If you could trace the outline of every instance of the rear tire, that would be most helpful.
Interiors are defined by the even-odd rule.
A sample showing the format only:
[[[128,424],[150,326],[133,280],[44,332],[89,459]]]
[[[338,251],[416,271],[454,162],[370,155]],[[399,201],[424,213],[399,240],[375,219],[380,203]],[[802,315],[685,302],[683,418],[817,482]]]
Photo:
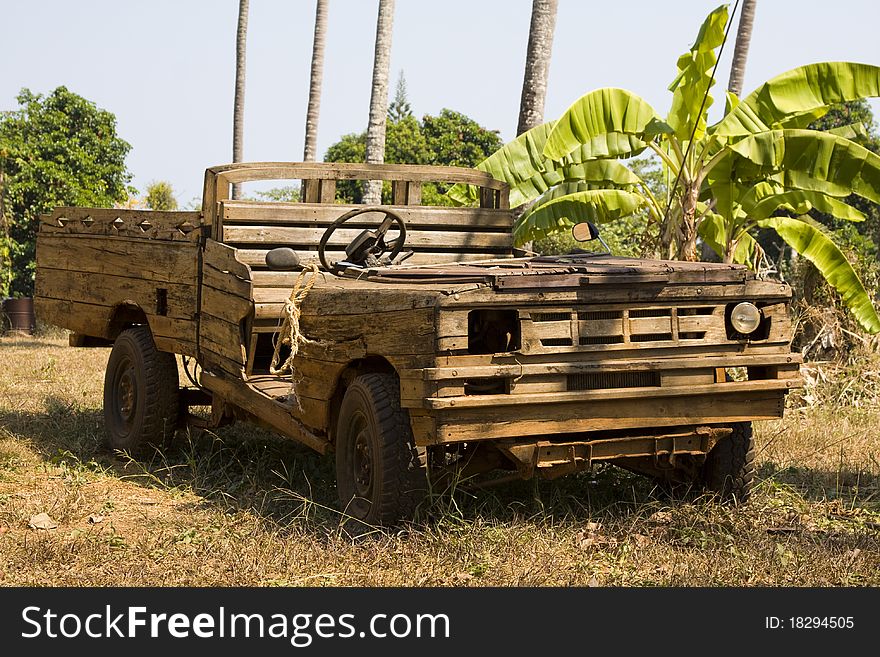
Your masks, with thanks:
[[[399,380],[394,375],[374,373],[358,376],[347,389],[341,403],[336,432],[336,469],[338,493],[342,512],[356,521],[347,521],[346,526],[354,531],[363,530],[365,525],[391,525],[412,517],[427,488],[426,468],[415,446],[407,410],[400,407]]]
[[[140,452],[148,445],[159,447],[168,445],[176,432],[178,413],[178,401],[179,383],[176,359],[173,354],[158,351],[148,326],[136,326],[123,331],[115,340],[106,368],[104,386],[104,414],[109,446],[114,449],[124,450],[134,453]]]
[[[716,494],[724,500],[736,503],[743,503],[749,500],[754,484],[756,470],[755,465],[756,452],[751,421],[731,424],[732,433],[718,442],[708,454],[702,472],[703,483],[706,490]]]

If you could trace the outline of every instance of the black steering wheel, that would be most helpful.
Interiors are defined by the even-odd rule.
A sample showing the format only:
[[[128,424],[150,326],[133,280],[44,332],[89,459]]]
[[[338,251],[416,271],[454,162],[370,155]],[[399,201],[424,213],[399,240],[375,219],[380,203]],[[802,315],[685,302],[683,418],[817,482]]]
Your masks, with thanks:
[[[374,206],[353,209],[339,217],[322,235],[318,248],[318,257],[323,267],[328,271],[332,269],[325,257],[326,246],[332,234],[347,221],[361,214],[375,212],[384,214],[383,220],[377,228],[364,230],[348,244],[345,250],[346,260],[354,265],[361,266],[367,265],[372,266],[378,264],[378,258],[385,253],[390,253],[388,260],[393,260],[402,250],[406,237],[406,227],[402,218],[387,208]],[[384,238],[388,231],[395,223],[399,231],[399,237],[390,243],[386,243]]]

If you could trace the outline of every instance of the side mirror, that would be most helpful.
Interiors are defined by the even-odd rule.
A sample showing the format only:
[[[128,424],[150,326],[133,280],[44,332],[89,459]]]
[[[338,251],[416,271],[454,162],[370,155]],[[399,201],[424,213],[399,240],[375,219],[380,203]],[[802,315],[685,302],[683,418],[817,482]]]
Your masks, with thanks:
[[[574,239],[579,242],[585,242],[594,240],[599,238],[599,232],[597,227],[591,222],[585,222],[581,223],[578,223],[573,226],[571,231]]]
[[[280,271],[292,271],[300,268],[301,264],[297,253],[289,247],[279,247],[268,251],[266,258],[266,264],[271,270]]]
[[[575,240],[579,242],[584,242],[598,240],[604,248],[607,254],[611,253],[609,246],[602,238],[597,227],[591,222],[576,223],[572,228],[572,235]]]

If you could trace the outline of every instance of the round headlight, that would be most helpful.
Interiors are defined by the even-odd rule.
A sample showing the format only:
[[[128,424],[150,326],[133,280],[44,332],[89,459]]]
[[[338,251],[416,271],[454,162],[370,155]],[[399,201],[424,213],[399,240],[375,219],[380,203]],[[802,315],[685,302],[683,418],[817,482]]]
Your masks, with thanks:
[[[731,314],[730,320],[733,327],[736,331],[742,334],[748,334],[754,332],[758,327],[762,318],[761,311],[753,304],[749,302],[743,302],[736,305]]]

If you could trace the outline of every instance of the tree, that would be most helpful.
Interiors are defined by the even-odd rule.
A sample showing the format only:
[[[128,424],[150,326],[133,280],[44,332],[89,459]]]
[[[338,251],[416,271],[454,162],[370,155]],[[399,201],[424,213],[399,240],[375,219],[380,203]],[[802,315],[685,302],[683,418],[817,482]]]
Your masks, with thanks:
[[[413,116],[411,106],[408,100],[406,83],[403,72],[401,71],[398,78],[395,95],[388,108],[388,120],[392,122],[398,122],[407,117]]]
[[[146,189],[146,196],[144,200],[146,207],[152,210],[161,211],[175,211],[178,207],[178,203],[174,195],[173,189],[170,183],[166,181],[156,181],[149,183]]]
[[[672,106],[664,121],[645,100],[623,89],[604,88],[583,95],[556,121],[539,126],[515,139],[477,167],[511,184],[512,206],[535,200],[534,206],[516,223],[514,236],[518,243],[540,238],[581,221],[611,221],[647,207],[651,221],[658,223],[661,255],[696,261],[698,235],[728,262],[744,262],[755,268],[762,255],[753,233],[761,229],[773,229],[789,246],[815,264],[866,330],[880,332],[880,320],[858,276],[831,238],[804,215],[814,208],[848,221],[863,221],[864,215],[842,200],[852,193],[875,202],[880,201],[880,157],[850,139],[856,132],[850,125],[827,133],[804,128],[836,103],[880,95],[880,67],[846,62],[820,63],[798,67],[770,80],[741,100],[729,93],[727,113],[717,124],[706,126],[718,50],[726,40],[727,6],[722,5],[706,18],[691,49],[678,59],[678,74],[672,84]],[[656,199],[642,179],[621,162],[650,149],[660,157],[673,185],[666,200]],[[450,196],[467,202],[475,192],[458,186]]]
[[[531,19],[517,131],[517,136],[544,122],[544,108],[557,10],[557,0],[533,0]]]
[[[243,158],[244,103],[245,99],[246,57],[246,45],[249,4],[249,0],[239,0],[239,11],[236,38],[236,58],[233,121],[233,143],[232,162],[241,162]],[[232,188],[232,199],[238,199],[241,195],[241,183],[233,183]]]
[[[473,167],[501,146],[501,142],[497,131],[488,130],[463,114],[443,108],[438,116],[425,115],[421,123],[411,115],[388,123],[385,156],[388,163]],[[328,149],[324,159],[329,162],[363,162],[366,148],[366,132],[345,135]],[[364,196],[362,187],[357,181],[338,181],[337,188],[338,196],[347,202],[360,204]],[[427,204],[450,204],[450,200],[442,194],[446,189],[438,191],[436,186],[425,184],[422,190],[423,201]]]
[[[744,79],[745,69],[751,37],[754,21],[757,0],[743,0],[737,34],[728,86],[728,90],[737,96],[741,96]]]
[[[306,120],[304,153],[303,158],[306,162],[316,161],[317,136],[323,75],[324,57],[328,8],[328,0],[316,0],[316,11],[308,104]]]
[[[108,207],[127,199],[131,177],[125,165],[125,158],[131,147],[116,134],[116,116],[62,86],[45,96],[23,89],[17,97],[18,109],[4,115],[0,121],[0,176],[3,180],[3,208],[8,224],[11,276],[8,293],[26,296],[33,295],[35,242],[40,215],[62,205]]]
[[[370,108],[365,149],[365,162],[369,164],[379,164],[384,163],[386,130],[386,121],[388,106],[388,85],[394,6],[394,0],[379,0]],[[382,181],[369,181],[364,199],[365,204],[377,204],[381,202]]]

